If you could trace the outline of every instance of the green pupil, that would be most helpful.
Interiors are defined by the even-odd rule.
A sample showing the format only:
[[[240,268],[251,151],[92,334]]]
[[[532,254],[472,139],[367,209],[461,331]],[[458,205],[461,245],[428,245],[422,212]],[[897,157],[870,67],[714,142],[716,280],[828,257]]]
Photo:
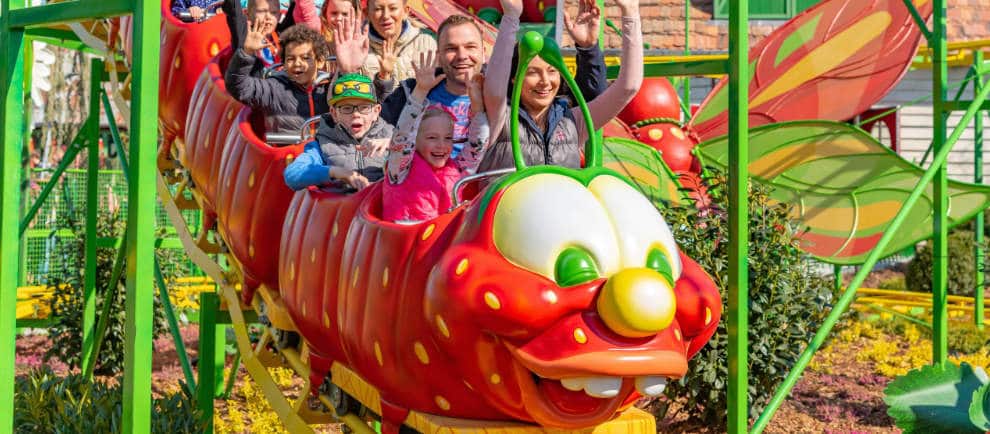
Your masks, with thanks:
[[[665,254],[661,250],[654,248],[649,251],[646,262],[646,267],[655,270],[667,279],[668,283],[673,284],[673,271],[670,262]]]
[[[555,279],[559,286],[566,287],[588,282],[597,278],[599,275],[595,262],[590,253],[583,249],[578,247],[569,247],[560,253],[555,264]]]

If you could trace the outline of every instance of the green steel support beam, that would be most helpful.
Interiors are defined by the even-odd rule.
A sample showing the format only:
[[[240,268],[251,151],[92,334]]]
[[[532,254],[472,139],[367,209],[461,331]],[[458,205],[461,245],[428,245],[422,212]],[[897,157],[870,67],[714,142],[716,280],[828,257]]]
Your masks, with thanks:
[[[23,83],[23,91],[24,95],[23,102],[24,110],[23,133],[23,142],[26,148],[32,139],[32,122],[31,115],[33,111],[33,102],[31,96],[31,90],[33,86],[33,73],[34,51],[32,39],[26,35],[24,40]],[[27,260],[26,255],[18,255],[19,266],[18,273],[18,284],[22,285],[26,283],[27,270]],[[22,179],[29,179],[29,174],[30,168],[25,165],[22,169]],[[21,252],[27,252],[27,240],[21,237],[20,244]],[[27,194],[21,194],[21,210],[26,209]]]
[[[103,63],[100,59],[92,59],[90,70],[89,114],[81,132],[86,141],[88,170],[87,171],[85,234],[83,310],[82,333],[82,349],[81,364],[88,366],[94,354],[94,331],[96,307],[97,239],[97,225],[99,206],[99,143],[100,97],[102,87]]]
[[[749,314],[748,261],[749,236],[748,223],[748,196],[747,191],[749,176],[748,124],[749,52],[748,0],[730,1],[729,10],[729,184],[729,205],[728,216],[729,238],[729,266],[727,320],[728,340],[728,434],[744,433],[748,431],[748,318]]]
[[[126,178],[129,178],[129,167],[126,156],[127,154],[124,149],[122,139],[115,121],[108,122],[112,139],[118,155],[121,166],[121,171]],[[116,119],[108,96],[105,92],[101,92],[101,98],[103,102],[103,107],[108,119],[112,120]]]
[[[113,301],[117,296],[119,280],[123,271],[125,255],[125,251],[123,247],[126,243],[127,234],[126,236],[118,238],[118,242],[114,247],[116,254],[112,269],[110,278],[106,285],[103,297],[103,304],[95,331],[94,337],[93,354],[97,357],[101,349],[103,340],[109,323],[109,319],[112,314],[111,309],[113,305]],[[89,362],[81,364],[81,370],[88,380],[92,381],[96,357],[90,359],[84,359],[83,362]]]
[[[984,212],[976,214],[975,223],[975,245],[974,249],[975,261],[975,273],[974,318],[976,324],[980,329],[984,328],[984,310],[985,254],[983,246],[985,236],[984,231]],[[983,184],[983,141],[984,137],[983,124],[983,113],[979,113],[974,120],[974,183]],[[982,49],[974,51],[973,68],[974,76],[983,63],[984,57]],[[978,76],[974,82],[974,93],[978,94],[984,85],[982,77]]]
[[[945,101],[943,108],[947,111],[965,111],[974,101],[961,100],[956,101]],[[980,105],[980,110],[990,110],[990,101],[985,101]],[[979,79],[983,77],[978,76],[974,76]],[[977,52],[981,54],[983,52]]]
[[[130,130],[130,175],[128,185],[128,204],[126,246],[127,263],[126,286],[125,362],[123,392],[124,405],[122,427],[124,433],[149,432],[151,419],[151,390],[154,283],[149,277],[153,275],[156,190],[156,164],[160,38],[160,0],[137,0],[133,2],[134,14],[132,88]],[[132,3],[124,0],[111,0],[106,3],[127,12]],[[96,15],[108,16],[114,14],[107,12]]]
[[[0,50],[3,67],[0,67],[0,136],[0,434],[13,433],[16,321],[16,301],[20,239],[19,241],[21,163],[23,143],[22,135],[24,106],[23,94],[24,48],[24,34],[22,30],[9,28],[11,8],[23,5],[23,1],[13,2],[9,0],[3,0],[0,9]]]
[[[23,235],[36,215],[47,199],[53,189],[57,186],[60,179],[65,171],[74,161],[83,147],[88,145],[83,129],[77,133],[77,134],[71,143],[48,181],[42,189],[32,205],[22,219],[19,225],[19,235]],[[86,123],[91,122],[87,118]]]
[[[684,47],[683,54],[688,57],[691,54],[690,43],[690,28],[691,12],[692,6],[691,1],[685,0],[684,21],[684,31],[685,35],[684,40]],[[683,90],[681,107],[688,107],[684,114],[685,119],[690,119],[691,115],[690,111],[691,99],[691,90],[690,88],[691,80],[689,76],[685,76],[682,82]]]
[[[17,28],[64,23],[89,19],[104,18],[122,15],[130,14],[141,0],[134,1],[122,0],[75,0],[32,7],[11,11],[8,24],[9,28]]]
[[[947,308],[948,260],[948,199],[947,170],[944,164],[937,165],[934,179],[933,230],[932,310],[933,344],[933,364],[942,364],[947,360],[948,346],[948,312]],[[946,0],[933,0],[933,31],[929,42],[932,52],[933,92],[933,150],[937,153],[946,146],[947,118],[949,112],[946,108],[948,76],[946,37]]]
[[[646,77],[667,76],[683,76],[706,75],[725,74],[729,68],[729,62],[722,59],[716,59],[714,60],[705,60],[683,61],[659,63],[649,63],[644,65],[644,73]],[[609,79],[617,78],[619,66],[614,65],[607,68],[607,75]]]
[[[929,42],[929,46],[931,46],[930,42],[934,36],[932,31],[928,27],[920,13],[919,13],[912,0],[903,0],[903,2],[910,12],[915,23],[920,30],[924,36]]]
[[[830,332],[855,298],[856,293],[860,286],[881,257],[882,253],[898,231],[920,197],[927,189],[928,184],[932,182],[940,168],[944,166],[953,147],[978,112],[979,106],[975,104],[966,111],[948,139],[936,154],[932,164],[925,172],[875,246],[836,303],[783,382],[777,389],[774,395],[754,425],[752,434],[759,434],[764,430],[772,417],[789,393],[812,358],[824,342]],[[974,100],[984,101],[990,93],[990,86],[984,86]]]
[[[200,294],[199,358],[198,367],[199,376],[197,401],[202,413],[203,421],[207,427],[206,432],[212,432],[214,399],[223,391],[223,377],[225,334],[225,326],[217,326],[216,315],[220,307],[220,299],[217,293],[207,292]]]
[[[241,357],[241,353],[238,351],[234,356],[231,370],[227,378],[227,381],[223,392],[221,396],[222,399],[229,399],[231,393],[236,380],[240,365]]]
[[[196,384],[191,365],[188,359],[186,350],[176,317],[174,309],[171,303],[167,285],[164,280],[159,262],[156,257],[155,266],[155,280],[159,290],[159,298],[162,304],[175,347],[185,378],[186,387],[193,395],[196,389]]]

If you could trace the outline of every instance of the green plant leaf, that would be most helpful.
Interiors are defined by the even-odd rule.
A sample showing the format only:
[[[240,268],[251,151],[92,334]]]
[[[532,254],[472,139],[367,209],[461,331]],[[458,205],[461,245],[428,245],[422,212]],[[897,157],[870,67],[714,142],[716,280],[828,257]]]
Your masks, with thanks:
[[[680,189],[682,185],[677,181],[677,177],[665,164],[658,151],[647,145],[634,140],[616,137],[606,137],[603,142],[603,165],[627,177],[655,204],[664,203],[673,206],[679,206],[685,204],[685,197]]]
[[[990,380],[982,368],[974,368],[965,362],[960,366],[948,362],[941,365],[931,365],[916,369],[896,379],[886,387],[884,400],[888,406],[888,413],[905,434],[941,432],[980,433],[987,430],[978,428],[971,420],[971,402],[977,394],[978,390],[985,389]]]
[[[969,408],[969,412],[970,422],[982,431],[990,431],[990,384],[984,384],[973,393],[972,401]]]
[[[793,205],[795,216],[807,229],[800,237],[800,248],[820,260],[835,264],[861,264],[886,231],[893,219],[924,173],[923,169],[905,160],[862,130],[846,124],[827,121],[798,121],[762,126],[751,130],[749,138],[750,159],[749,170],[754,181],[774,186],[771,197],[774,201]],[[929,185],[883,252],[884,257],[931,236],[932,222],[933,186]],[[949,181],[949,224],[955,227],[990,205],[990,186]],[[726,168],[728,163],[728,138],[721,137],[698,145],[708,162]]]

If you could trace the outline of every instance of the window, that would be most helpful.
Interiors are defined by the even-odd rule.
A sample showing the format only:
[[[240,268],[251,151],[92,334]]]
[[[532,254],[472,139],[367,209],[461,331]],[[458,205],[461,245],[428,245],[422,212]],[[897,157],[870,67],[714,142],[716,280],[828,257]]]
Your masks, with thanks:
[[[819,2],[819,0],[749,0],[749,9],[750,19],[776,19],[780,20],[789,19]],[[719,19],[727,19],[729,10],[729,2],[734,0],[714,0],[714,18]]]

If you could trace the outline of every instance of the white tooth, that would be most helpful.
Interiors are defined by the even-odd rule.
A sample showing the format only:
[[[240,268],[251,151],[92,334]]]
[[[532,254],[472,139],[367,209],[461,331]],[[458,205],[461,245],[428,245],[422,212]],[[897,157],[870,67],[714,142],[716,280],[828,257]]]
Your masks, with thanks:
[[[654,397],[661,395],[665,389],[666,383],[666,378],[661,376],[644,376],[635,378],[635,385],[637,390],[644,395]]]
[[[589,377],[584,387],[585,393],[596,398],[609,398],[617,396],[621,387],[622,381],[620,377]]]
[[[560,380],[560,381],[564,388],[573,391],[578,391],[584,389],[586,383],[588,379],[587,377],[573,377],[571,378],[565,378]]]

